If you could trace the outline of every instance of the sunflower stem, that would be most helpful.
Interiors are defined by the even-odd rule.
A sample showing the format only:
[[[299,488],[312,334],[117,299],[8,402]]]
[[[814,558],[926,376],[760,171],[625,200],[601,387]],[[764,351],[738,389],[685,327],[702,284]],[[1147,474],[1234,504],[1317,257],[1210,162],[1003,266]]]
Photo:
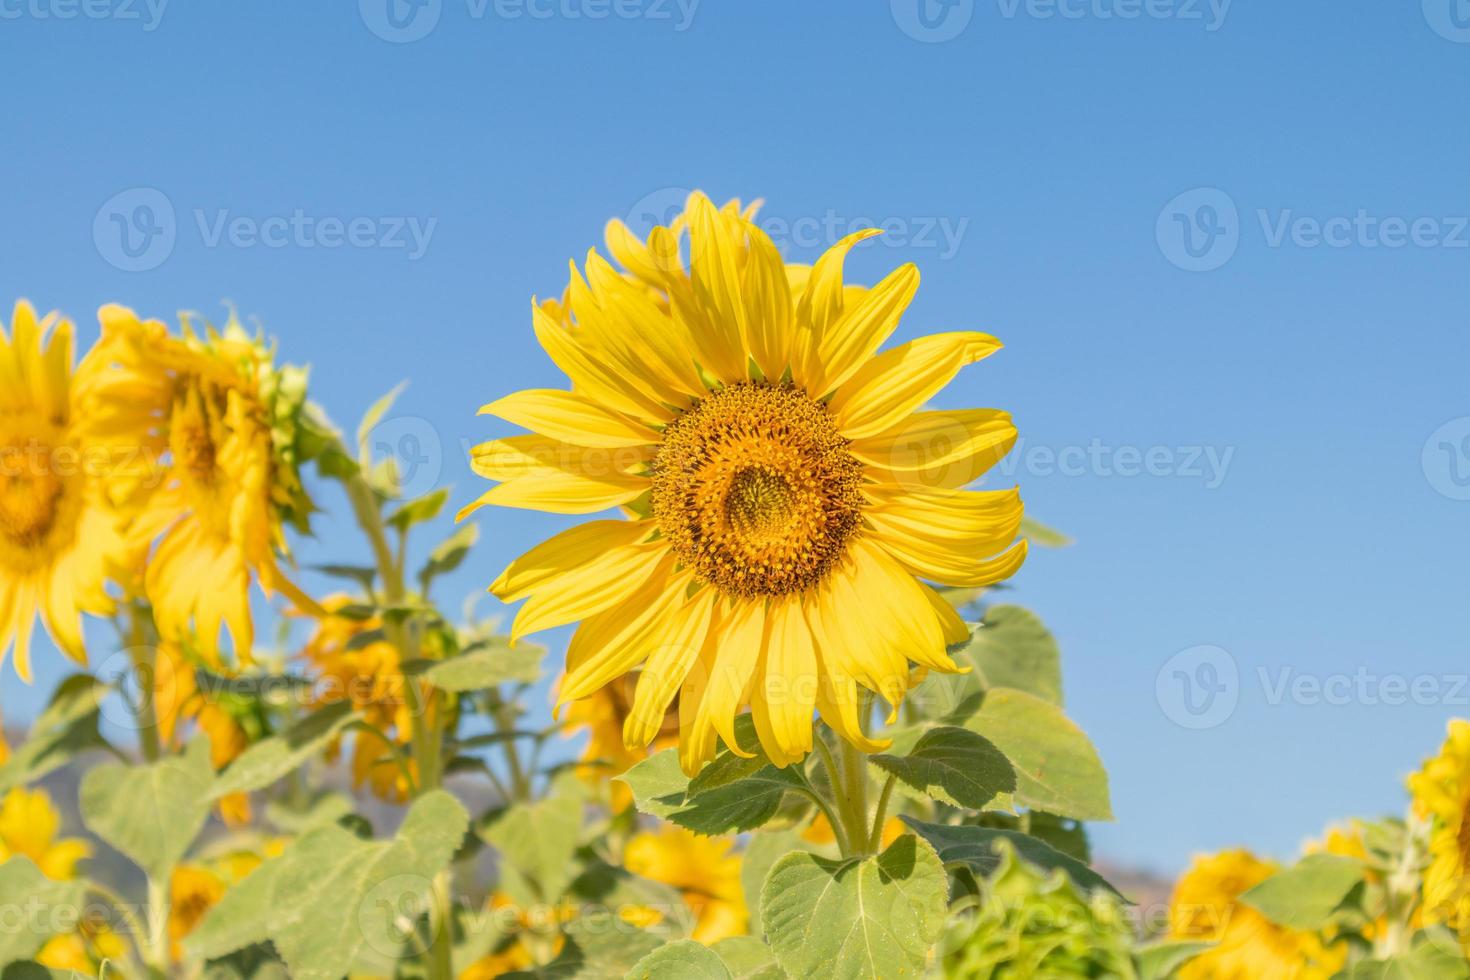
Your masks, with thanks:
[[[869,852],[875,853],[879,851],[882,840],[884,825],[891,796],[896,780],[896,776],[890,774],[885,781],[879,798],[868,843]]]
[[[847,740],[839,737],[839,749],[841,760],[845,819],[848,838],[852,845],[853,856],[865,856],[871,852],[868,842],[868,786],[866,757],[859,748]]]
[[[129,623],[128,642],[137,688],[137,701],[134,714],[138,725],[140,749],[144,760],[151,763],[161,758],[162,750],[155,699],[157,651],[148,641],[142,610],[136,601],[129,601],[127,606]]]
[[[1404,844],[1397,863],[1385,879],[1387,907],[1385,917],[1387,925],[1374,940],[1374,958],[1388,959],[1408,951],[1414,930],[1413,917],[1419,903],[1420,875],[1427,848],[1425,840],[1428,834],[1428,822],[1417,817],[1411,813],[1405,825]]]
[[[151,976],[166,977],[169,972],[169,940],[167,926],[170,910],[169,890],[167,881],[159,881],[150,876],[147,883],[147,963]]]

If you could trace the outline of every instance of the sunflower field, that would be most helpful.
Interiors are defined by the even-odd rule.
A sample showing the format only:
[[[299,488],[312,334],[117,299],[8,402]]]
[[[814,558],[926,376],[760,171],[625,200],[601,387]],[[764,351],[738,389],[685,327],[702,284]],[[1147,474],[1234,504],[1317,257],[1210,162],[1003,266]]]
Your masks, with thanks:
[[[1443,744],[1408,781],[1401,815],[1334,824],[1289,864],[1237,849],[1202,856],[1156,901],[1093,865],[1087,826],[1114,816],[1105,762],[1066,710],[1059,646],[1039,615],[1008,600],[1006,584],[1034,548],[1065,547],[1066,536],[1026,517],[1020,487],[987,476],[1019,438],[1004,407],[928,408],[957,376],[1002,362],[1000,339],[964,329],[890,342],[920,283],[913,263],[860,284],[844,261],[875,229],[848,234],[809,265],[788,262],[747,204],[692,193],[675,217],[642,236],[617,219],[554,295],[532,300],[527,332],[566,379],[564,388],[482,392],[485,413],[525,431],[468,449],[482,487],[409,493],[399,462],[373,436],[394,409],[394,391],[347,430],[336,425],[284,344],[229,317],[168,322],[113,304],[99,310],[99,339],[80,356],[73,321],[17,301],[0,347],[0,653],[29,681],[40,629],[72,663],[23,734],[0,747],[0,968],[3,978],[555,978],[1099,978],[1209,980],[1470,977],[1470,722],[1454,721]],[[518,508],[572,517],[568,528],[516,557],[494,543]],[[504,624],[435,585],[468,568],[515,614]],[[354,528],[356,548],[323,555],[311,529],[324,519]],[[74,772],[80,828],[64,820],[56,778]],[[564,650],[537,644],[537,633],[573,626]],[[303,569],[336,582],[331,592],[302,588]]]

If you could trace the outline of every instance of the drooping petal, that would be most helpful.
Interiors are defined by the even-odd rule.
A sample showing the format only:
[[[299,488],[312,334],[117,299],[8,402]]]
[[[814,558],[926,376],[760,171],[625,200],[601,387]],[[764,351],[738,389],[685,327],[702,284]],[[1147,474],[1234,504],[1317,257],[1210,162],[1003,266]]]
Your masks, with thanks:
[[[672,699],[695,664],[705,644],[716,594],[713,589],[706,587],[676,609],[658,634],[649,638],[650,647],[643,669],[640,673],[632,707],[624,727],[624,743],[630,748],[647,746],[658,732]]]
[[[771,735],[785,757],[794,761],[803,758],[812,748],[812,724],[819,681],[816,654],[811,631],[806,621],[799,593],[772,599],[768,615],[768,635],[765,654],[765,675],[757,679],[757,685],[762,686]]]

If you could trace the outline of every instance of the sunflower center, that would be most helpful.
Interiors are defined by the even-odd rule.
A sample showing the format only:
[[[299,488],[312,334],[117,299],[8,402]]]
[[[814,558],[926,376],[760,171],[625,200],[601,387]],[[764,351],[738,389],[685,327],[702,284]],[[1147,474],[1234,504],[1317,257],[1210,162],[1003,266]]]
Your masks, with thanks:
[[[54,543],[74,525],[79,498],[71,486],[80,478],[80,457],[53,425],[6,425],[7,431],[0,431],[0,562],[12,569],[27,570],[40,567],[50,558]],[[12,418],[11,423],[23,421]]]
[[[724,593],[748,597],[785,595],[815,586],[842,555],[860,524],[862,466],[850,453],[826,408],[791,383],[743,382],[711,392],[668,426],[653,463],[652,513],[679,559]]]

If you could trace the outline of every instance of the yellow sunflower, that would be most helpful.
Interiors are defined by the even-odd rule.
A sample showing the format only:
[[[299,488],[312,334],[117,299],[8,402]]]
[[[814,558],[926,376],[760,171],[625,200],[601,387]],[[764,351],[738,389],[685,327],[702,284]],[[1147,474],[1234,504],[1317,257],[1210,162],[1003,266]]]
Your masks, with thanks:
[[[582,700],[574,702],[566,711],[563,722],[568,735],[587,729],[588,741],[581,757],[580,775],[588,782],[609,787],[614,811],[624,810],[633,803],[631,789],[622,781],[608,781],[614,776],[622,774],[651,753],[677,745],[679,724],[677,706],[666,712],[663,724],[649,746],[630,748],[623,741],[623,728],[632,706],[637,677],[630,674],[612,682]]]
[[[104,450],[79,432],[78,394],[94,361],[89,357],[73,375],[73,324],[53,313],[38,321],[32,306],[22,301],[15,306],[9,333],[0,323],[0,661],[14,647],[16,672],[27,681],[31,680],[30,649],[34,623],[39,614],[56,645],[75,660],[85,664],[80,613],[109,614],[114,606],[103,585],[114,564],[122,560],[125,544],[116,515],[106,504],[105,485],[109,467]]]
[[[677,888],[697,920],[690,937],[701,943],[710,944],[727,937],[745,934],[748,919],[740,875],[741,859],[729,838],[701,836],[673,825],[663,825],[657,831],[639,833],[629,840],[623,853],[624,865],[630,873]]]
[[[1198,858],[1177,883],[1170,902],[1171,938],[1217,944],[1180,968],[1180,980],[1329,980],[1345,962],[1347,951],[1345,944],[1327,945],[1319,935],[1276,925],[1249,906],[1237,901],[1242,893],[1280,870],[1275,863],[1260,860],[1245,850],[1232,850]]]
[[[407,746],[413,737],[412,712],[407,686],[411,682],[402,672],[399,650],[385,639],[361,641],[357,638],[380,631],[383,623],[379,617],[357,618],[341,614],[353,602],[347,595],[337,594],[322,600],[323,614],[301,654],[317,671],[313,692],[317,708],[345,700],[351,701],[367,722],[402,746]],[[354,787],[369,785],[376,796],[387,801],[404,802],[411,788],[390,747],[370,733],[358,733],[353,740],[351,767]],[[431,712],[443,710],[439,701],[421,681],[421,702]],[[407,760],[410,773],[415,771],[412,760]],[[331,751],[334,756],[340,746],[334,744]]]
[[[910,662],[944,672],[959,670],[944,648],[968,635],[967,626],[923,580],[959,586],[985,586],[1010,576],[1024,560],[1019,492],[963,490],[1010,449],[1016,434],[1007,413],[994,410],[920,411],[966,365],[1000,349],[986,333],[956,332],[925,337],[882,351],[918,287],[918,270],[907,264],[868,289],[843,284],[844,256],[870,232],[848,236],[809,268],[785,265],[772,243],[735,201],[721,209],[696,192],[680,220],[640,240],[618,221],[608,225],[607,242],[623,273],[592,251],[561,303],[531,306],[535,333],[572,388],[515,392],[481,410],[534,431],[474,448],[475,471],[499,483],[461,513],[489,504],[580,515],[621,507],[628,520],[594,520],[564,531],[513,562],[491,587],[504,602],[523,599],[512,637],[580,620],[569,650],[561,701],[580,700],[642,665],[623,739],[643,747],[659,732],[669,704],[678,694],[682,766],[692,773],[714,755],[716,736],[738,753],[733,717],[749,704],[762,747],[778,766],[801,759],[811,749],[813,713],[866,752],[886,748],[861,730],[859,684],[895,704],[909,690]]]
[[[1431,861],[1423,882],[1423,916],[1428,924],[1443,924],[1459,933],[1463,943],[1470,934],[1470,721],[1455,719],[1449,722],[1446,740],[1437,756],[1426,761],[1419,772],[1409,776],[1408,783],[1416,816],[1432,821],[1429,843]]]
[[[89,429],[121,452],[131,449],[139,459],[130,478],[113,480],[113,498],[137,508],[129,533],[133,544],[147,553],[144,587],[161,633],[168,639],[196,635],[202,653],[214,667],[222,666],[219,647],[221,625],[230,634],[237,659],[249,663],[253,638],[248,589],[253,575],[267,592],[278,589],[300,607],[315,607],[283,574],[278,560],[286,554],[283,522],[302,527],[311,508],[297,474],[296,426],[305,391],[301,372],[275,368],[271,350],[245,333],[233,316],[222,334],[210,328],[201,336],[186,317],[181,335],[173,336],[159,320],[140,321],[131,310],[110,304],[99,311],[103,334],[96,355],[104,360],[88,407]]]
[[[62,818],[47,794],[41,789],[31,790],[17,787],[10,790],[0,802],[0,864],[14,856],[24,856],[33,861],[44,875],[55,880],[68,880],[76,877],[76,863],[92,854],[89,845],[82,839],[58,837]]]
[[[170,879],[170,905],[167,925],[172,957],[176,962],[183,959],[182,943],[226,892],[271,857],[280,856],[288,841],[284,838],[267,838],[256,848],[236,848],[205,861],[184,862],[175,868]]]
[[[249,735],[236,717],[206,691],[199,688],[194,667],[177,644],[165,639],[158,648],[154,663],[153,696],[160,740],[165,745],[176,745],[181,738],[183,725],[191,719],[209,739],[212,767],[221,770],[241,755],[250,744]],[[242,826],[250,821],[252,814],[249,793],[238,792],[223,795],[216,804],[221,817],[228,826]]]

